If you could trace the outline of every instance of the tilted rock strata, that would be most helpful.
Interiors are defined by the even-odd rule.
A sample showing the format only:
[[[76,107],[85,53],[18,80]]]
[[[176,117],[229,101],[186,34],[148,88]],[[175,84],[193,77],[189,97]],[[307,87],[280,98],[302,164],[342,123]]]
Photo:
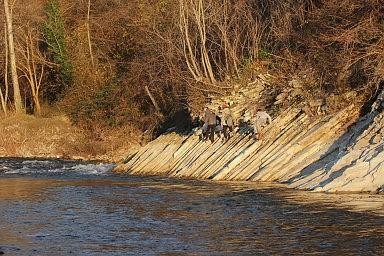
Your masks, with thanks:
[[[381,189],[384,183],[384,115],[381,108],[382,101],[375,103],[372,112],[363,117],[347,130],[346,126],[357,119],[359,114],[357,108],[351,106],[335,114],[318,118],[309,117],[299,108],[290,108],[273,120],[266,130],[265,139],[261,141],[254,141],[248,134],[250,127],[242,127],[227,142],[218,137],[214,143],[201,141],[196,133],[192,132],[185,137],[174,133],[162,135],[158,138],[128,157],[124,164],[119,165],[115,171],[138,175],[164,175],[173,177],[203,179],[224,180],[273,181],[287,183],[289,187],[309,190],[334,192],[341,191],[376,191]]]
[[[328,155],[321,160],[323,164],[318,166],[310,165],[303,169],[302,174],[295,179],[291,179],[290,186],[299,188],[312,189],[316,191],[326,191],[330,192],[343,191],[376,191],[381,189],[384,183],[384,114],[374,111],[363,118],[353,126],[350,130],[337,140],[336,146],[332,151],[328,152]]]

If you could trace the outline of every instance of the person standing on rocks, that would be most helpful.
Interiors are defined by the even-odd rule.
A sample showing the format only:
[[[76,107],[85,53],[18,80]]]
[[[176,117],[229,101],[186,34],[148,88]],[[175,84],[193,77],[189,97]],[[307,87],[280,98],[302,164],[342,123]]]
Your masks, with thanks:
[[[214,140],[214,136],[216,124],[216,116],[207,106],[204,115],[204,125],[208,126],[204,137],[205,139],[206,140],[209,136],[209,138],[213,144]]]
[[[224,137],[226,140],[230,139],[231,132],[233,131],[233,127],[234,125],[232,113],[229,107],[229,104],[225,103],[224,103],[222,107],[223,108],[222,113],[223,127],[223,131]]]
[[[257,140],[259,140],[263,139],[263,130],[266,126],[272,122],[272,119],[269,114],[264,111],[263,110],[262,108],[258,107],[254,118],[254,131],[253,138]]]
[[[221,132],[223,131],[222,122],[221,113],[221,109],[220,105],[218,109],[219,113],[217,114],[215,114],[216,120],[215,132],[220,139],[221,136]]]
[[[199,136],[200,140],[205,140],[207,136],[208,124],[204,122],[204,114],[203,114],[201,119],[203,123],[201,127],[201,135]],[[205,114],[205,111],[204,112]]]

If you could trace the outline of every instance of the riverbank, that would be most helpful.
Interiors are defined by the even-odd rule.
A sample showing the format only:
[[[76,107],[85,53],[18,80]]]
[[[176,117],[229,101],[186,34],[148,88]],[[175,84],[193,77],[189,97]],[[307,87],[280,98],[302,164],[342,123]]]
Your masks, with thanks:
[[[246,125],[239,127],[228,142],[218,137],[214,143],[204,142],[199,139],[199,130],[195,130],[186,135],[173,132],[166,133],[141,148],[136,135],[129,131],[122,130],[108,133],[102,131],[92,132],[98,136],[87,134],[72,125],[68,118],[61,116],[42,118],[31,116],[15,116],[3,117],[0,123],[0,157],[41,157],[88,160],[96,160],[120,163],[114,171],[137,175],[156,175],[180,178],[209,179],[220,181],[261,181],[283,183],[290,188],[323,192],[382,192],[384,185],[384,135],[383,92],[373,104],[370,112],[360,117],[361,108],[353,104],[348,104],[337,111],[320,115],[312,115],[307,105],[299,104],[286,108],[274,117],[272,124],[267,127],[263,141],[255,141],[250,135],[251,127]],[[227,97],[213,99],[212,108],[218,108],[223,101],[231,102],[233,113],[236,119],[245,111],[250,98],[257,99],[263,92],[262,81],[259,85],[243,88]]]
[[[317,116],[310,115],[303,105],[291,106],[280,113],[268,127],[263,141],[254,141],[249,134],[251,128],[246,126],[240,127],[231,139],[227,141],[217,138],[214,143],[200,141],[198,131],[194,131],[187,135],[172,133],[165,134],[141,148],[128,155],[125,161],[116,168],[115,172],[124,172],[133,175],[161,175],[180,178],[187,178],[238,181],[261,181],[285,183],[288,187],[306,190],[326,192],[382,192],[384,183],[384,115],[382,110],[384,95],[384,91],[372,106],[371,111],[360,118],[360,107],[351,104],[333,113]],[[243,111],[249,97],[238,97],[216,99],[211,106],[217,106],[224,100],[233,102],[232,109],[235,115]],[[252,92],[248,89],[238,95],[262,95],[256,86]]]
[[[31,157],[56,158],[86,160],[99,160],[107,162],[116,162],[121,161],[123,156],[129,152],[129,150],[135,147],[136,143],[133,135],[123,130],[112,133],[105,133],[101,130],[97,137],[87,133],[72,125],[69,119],[62,115],[47,118],[28,115],[13,115],[9,116],[2,116],[0,123],[0,157]]]

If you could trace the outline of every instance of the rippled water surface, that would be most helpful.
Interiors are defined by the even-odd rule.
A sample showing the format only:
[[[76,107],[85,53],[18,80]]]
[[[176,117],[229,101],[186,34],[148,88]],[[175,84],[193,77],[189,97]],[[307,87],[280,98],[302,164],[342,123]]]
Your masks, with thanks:
[[[384,218],[382,214],[384,199],[378,195],[337,195],[315,194],[293,191],[276,186],[248,183],[218,183],[169,179],[154,177],[135,177],[109,173],[114,165],[53,160],[0,159],[0,251],[7,255],[304,255],[382,255],[384,251]],[[371,204],[376,207],[373,211],[358,206]]]

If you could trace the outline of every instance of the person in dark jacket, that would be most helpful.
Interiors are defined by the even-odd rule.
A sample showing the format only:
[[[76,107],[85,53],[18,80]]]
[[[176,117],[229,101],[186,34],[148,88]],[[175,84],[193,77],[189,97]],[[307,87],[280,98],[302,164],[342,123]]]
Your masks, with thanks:
[[[204,137],[205,137],[206,140],[209,136],[209,138],[213,144],[214,140],[214,136],[216,124],[216,115],[207,107],[204,114],[204,122],[207,127],[206,133]]]
[[[229,104],[225,103],[223,105],[222,115],[223,123],[223,129],[224,137],[226,140],[230,139],[231,133],[233,131],[233,127],[234,125],[232,113],[229,107]]]
[[[222,120],[220,116],[215,114],[216,118],[216,121],[215,132],[219,138],[221,137],[222,127]]]

